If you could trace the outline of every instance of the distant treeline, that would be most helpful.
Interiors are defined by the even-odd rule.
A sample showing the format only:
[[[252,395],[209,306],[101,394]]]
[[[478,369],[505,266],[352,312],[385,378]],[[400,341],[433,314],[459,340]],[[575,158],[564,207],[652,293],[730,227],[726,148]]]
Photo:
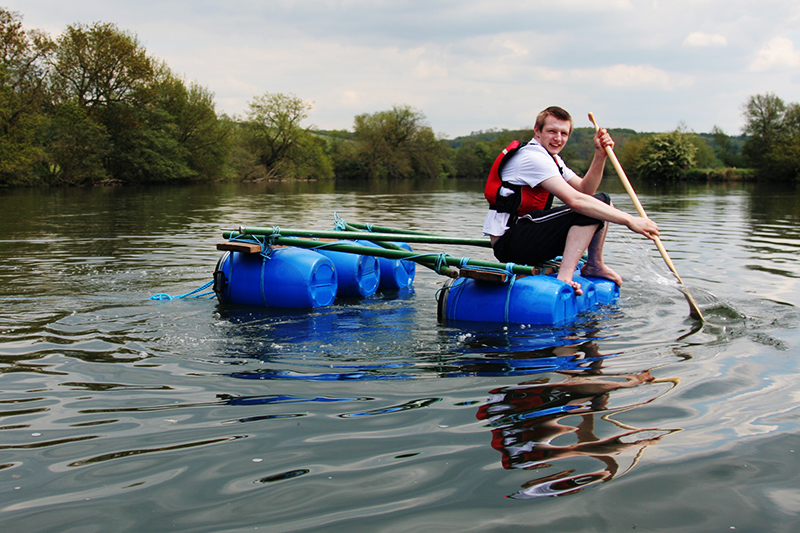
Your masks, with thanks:
[[[230,117],[216,112],[213,93],[176,75],[162,62],[148,55],[136,36],[107,23],[71,25],[55,41],[42,31],[24,29],[20,15],[0,8],[0,186],[46,186],[280,179],[307,179],[484,178],[497,154],[512,140],[528,141],[533,130],[490,130],[450,140],[437,138],[422,112],[407,105],[355,116],[352,131],[321,131],[303,124],[312,105],[297,96],[269,92],[252,98],[243,117]],[[797,104],[785,104],[772,94],[752,96],[745,106],[746,136],[728,136],[717,127],[709,134],[696,134],[682,127],[668,133],[640,133],[627,129],[611,130],[621,162],[628,172],[644,179],[797,179],[800,171],[800,112]],[[587,170],[594,152],[592,128],[576,128],[563,154],[571,167],[578,172]]]

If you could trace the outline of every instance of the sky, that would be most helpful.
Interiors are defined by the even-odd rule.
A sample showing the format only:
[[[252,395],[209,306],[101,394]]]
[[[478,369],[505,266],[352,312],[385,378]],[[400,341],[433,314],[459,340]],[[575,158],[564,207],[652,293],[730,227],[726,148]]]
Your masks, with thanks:
[[[592,111],[602,127],[630,128],[642,132],[670,131],[681,125],[701,134],[716,125],[732,136],[742,133],[742,108],[749,96],[771,92],[788,102],[800,102],[800,3],[796,0],[521,0],[510,2],[479,0],[70,0],[0,0],[0,6],[21,15],[24,28],[43,30],[55,38],[69,25],[110,23],[136,36],[149,55],[165,62],[173,72],[214,92],[217,112],[244,117],[251,99],[266,92],[292,94],[313,105],[304,127],[352,130],[354,116],[408,105],[422,112],[431,128],[442,138],[453,138],[482,130],[531,128],[540,109],[557,104],[572,113],[576,127],[591,127],[586,114]]]

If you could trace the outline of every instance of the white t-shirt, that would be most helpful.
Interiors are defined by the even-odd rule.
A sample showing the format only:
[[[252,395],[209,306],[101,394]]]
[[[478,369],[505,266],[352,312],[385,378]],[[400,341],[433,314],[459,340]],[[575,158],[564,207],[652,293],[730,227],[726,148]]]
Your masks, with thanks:
[[[503,181],[516,185],[524,185],[535,187],[547,179],[561,175],[567,182],[578,175],[568,168],[562,159],[557,155],[553,157],[536,140],[531,140],[528,144],[520,148],[516,154],[509,160],[503,169],[502,174]],[[485,218],[483,229],[483,235],[500,236],[505,233],[510,215],[509,213],[499,213],[491,208]],[[501,187],[499,194],[506,197],[514,192],[509,189]]]

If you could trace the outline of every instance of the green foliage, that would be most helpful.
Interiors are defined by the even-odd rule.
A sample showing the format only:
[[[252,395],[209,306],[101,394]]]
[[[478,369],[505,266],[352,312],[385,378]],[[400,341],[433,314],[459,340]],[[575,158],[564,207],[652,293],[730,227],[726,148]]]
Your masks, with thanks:
[[[226,156],[227,131],[217,119],[211,93],[193,83],[188,87],[164,65],[148,57],[135,36],[121,31],[112,25],[99,23],[90,27],[81,25],[70,26],[59,39],[51,78],[54,95],[54,120],[49,122],[45,148],[48,158],[49,181],[62,184],[111,182],[134,183],[184,181],[222,175]],[[58,118],[68,108],[76,124]],[[79,148],[70,154],[71,141]],[[85,163],[77,166],[70,158]]]
[[[356,141],[353,152],[360,168],[354,173],[361,177],[369,179],[421,177],[422,178],[438,178],[443,174],[444,162],[444,146],[436,139],[432,130],[425,122],[425,116],[419,111],[409,106],[394,106],[391,110],[355,116],[354,125],[354,140]]]
[[[653,135],[646,139],[642,145],[638,160],[634,168],[640,177],[651,180],[670,180],[682,178],[685,174],[686,170],[694,165],[694,157],[698,147],[692,142],[692,135],[676,130],[669,133],[661,133]]]
[[[796,103],[785,104],[782,99],[771,93],[750,96],[745,104],[743,113],[746,123],[743,131],[750,136],[743,147],[744,155],[752,166],[757,169],[761,178],[772,180],[795,180],[800,178],[800,106]]]
[[[169,116],[169,127],[176,141],[182,148],[185,161],[193,176],[204,179],[219,179],[224,175],[226,158],[230,148],[230,129],[227,123],[218,119],[212,93],[195,83],[191,83],[188,88],[183,81],[167,73],[154,87],[156,95],[154,99],[158,107],[166,111]]]
[[[306,119],[312,106],[297,96],[278,93],[267,93],[256,97],[249,103],[248,120],[242,123],[243,128],[240,134],[240,140],[244,142],[244,151],[252,154],[252,163],[263,168],[245,168],[245,173],[250,176],[299,179],[322,178],[329,178],[333,176],[333,166],[325,150],[325,141],[314,136],[309,127],[301,128],[301,122]]]
[[[449,142],[449,146],[454,149],[450,156],[454,177],[464,179],[485,179],[488,175],[492,165],[497,156],[506,148],[511,141],[516,140],[526,144],[533,136],[533,130],[500,130],[494,129],[485,132],[481,131],[466,137],[461,137]]]
[[[693,168],[686,171],[685,178],[688,181],[711,181],[715,182],[726,181],[754,181],[756,178],[756,172],[752,169],[726,168]]]
[[[0,8],[0,185],[29,184],[37,182],[33,168],[41,158],[41,150],[36,141],[36,132],[44,117],[42,108],[45,98],[45,78],[48,61],[55,44],[43,33],[35,30],[27,31],[23,29],[19,15]]]
[[[615,147],[615,151],[622,167],[633,174],[641,159],[646,143],[648,135],[640,135],[630,139],[621,147]]]
[[[105,106],[123,103],[133,105],[140,103],[139,91],[155,78],[156,71],[154,61],[148,57],[135,36],[119,30],[115,25],[97,23],[92,26],[81,25],[69,26],[58,40],[58,47],[55,54],[53,86],[56,95],[62,100],[75,99],[81,107]]]
[[[715,125],[712,129],[711,133],[712,145],[716,156],[725,167],[740,167],[744,166],[740,143],[737,143],[720,128]]]
[[[103,163],[110,152],[110,138],[104,127],[90,118],[85,108],[73,102],[67,101],[55,107],[48,116],[46,122],[40,130],[40,138],[42,145],[46,147],[46,155],[43,159],[40,175],[47,184],[74,185],[83,185],[107,179],[108,175]]]
[[[722,166],[721,162],[718,158],[714,150],[708,142],[702,136],[692,133],[688,134],[688,141],[692,143],[695,146],[693,166],[696,168],[708,169],[706,168],[718,168]]]

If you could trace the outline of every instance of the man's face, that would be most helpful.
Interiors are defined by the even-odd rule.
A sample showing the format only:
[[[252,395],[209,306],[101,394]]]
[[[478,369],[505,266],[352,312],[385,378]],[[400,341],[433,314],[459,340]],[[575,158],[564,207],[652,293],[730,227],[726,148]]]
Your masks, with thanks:
[[[545,120],[544,127],[540,131],[536,126],[534,129],[534,138],[549,152],[553,155],[556,155],[563,149],[567,142],[570,134],[570,121],[560,120],[552,116],[548,116]]]

